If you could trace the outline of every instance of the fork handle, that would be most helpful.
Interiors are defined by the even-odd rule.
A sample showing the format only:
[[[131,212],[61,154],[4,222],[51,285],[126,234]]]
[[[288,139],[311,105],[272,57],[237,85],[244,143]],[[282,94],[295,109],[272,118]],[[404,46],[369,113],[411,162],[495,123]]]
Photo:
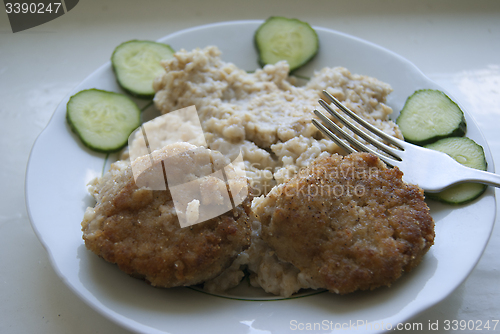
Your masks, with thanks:
[[[480,183],[496,187],[500,187],[500,175],[490,172],[469,168],[467,168],[467,172],[463,174],[462,178],[463,182],[467,182]]]

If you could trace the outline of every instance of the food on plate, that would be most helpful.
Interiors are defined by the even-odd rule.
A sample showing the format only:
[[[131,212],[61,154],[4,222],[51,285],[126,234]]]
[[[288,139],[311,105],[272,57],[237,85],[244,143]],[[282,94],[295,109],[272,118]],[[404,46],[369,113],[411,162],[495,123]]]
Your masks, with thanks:
[[[425,145],[442,138],[454,136],[461,136],[465,135],[466,129],[466,123],[464,114],[457,104],[441,91],[428,89],[424,89],[417,91],[408,98],[396,122],[398,125],[406,141],[419,145]]]
[[[279,258],[292,264],[300,270],[299,279],[306,286],[311,283],[315,287],[325,288],[332,292],[342,294],[384,286],[389,286],[404,272],[409,271],[419,263],[434,241],[434,223],[424,199],[423,191],[417,186],[405,184],[402,180],[402,172],[396,168],[389,169],[376,156],[366,153],[354,153],[347,156],[334,155],[317,159],[293,178],[275,188],[264,198],[256,199],[254,210],[262,223],[262,237],[276,253]]]
[[[149,147],[156,163],[171,155],[171,150],[192,151],[194,147],[205,145],[213,152],[224,152],[227,165],[237,153],[242,156],[251,194],[238,208],[236,219],[231,211],[218,218],[182,229],[168,190],[155,190],[134,179],[128,152],[102,177],[93,181],[90,189],[97,202],[96,207],[87,209],[82,226],[87,247],[126,272],[144,278],[154,285],[167,287],[203,283],[206,291],[219,292],[237,286],[247,272],[252,286],[261,287],[267,292],[286,297],[304,288],[325,288],[341,293],[388,284],[418,263],[433,241],[433,225],[420,188],[403,184],[400,171],[386,169],[376,158],[361,154],[340,158],[341,148],[323,136],[311,122],[321,91],[326,90],[353,111],[386,133],[402,138],[397,125],[388,119],[393,110],[384,103],[392,88],[375,78],[353,74],[341,67],[320,69],[305,86],[297,86],[289,73],[289,63],[281,61],[250,73],[222,60],[220,51],[214,46],[189,51],[181,50],[162,62],[165,72],[154,81],[156,107],[169,118],[159,117],[149,123],[147,132]],[[366,197],[357,196],[352,204],[361,211],[361,205],[367,205],[363,219],[365,235],[365,244],[374,248],[355,251],[356,244],[350,248],[360,261],[371,256],[379,261],[367,268],[378,272],[361,275],[362,262],[353,271],[355,288],[334,284],[328,272],[323,276],[302,264],[304,259],[289,258],[283,247],[302,247],[304,257],[311,255],[311,266],[318,266],[313,248],[308,249],[292,236],[287,240],[276,241],[273,228],[284,225],[284,220],[267,220],[266,212],[282,210],[276,205],[307,205],[307,200],[300,202],[279,196],[281,190],[306,178],[311,167],[343,162],[361,168],[375,168],[380,174],[375,180],[321,179],[326,183],[358,181],[368,188]],[[342,213],[337,206],[348,202],[346,197],[325,201],[325,196],[316,195],[306,199],[314,204],[324,200],[331,219],[349,223],[349,213]],[[328,233],[317,218],[321,211],[311,213],[304,209],[301,218],[303,224],[312,226],[311,237]],[[179,109],[195,107],[204,139],[195,130],[197,122],[183,123]],[[184,211],[188,220],[194,220],[200,203],[190,201]],[[143,156],[131,162],[140,165],[149,158]],[[184,143],[172,143],[171,138],[186,138]],[[382,251],[389,252],[385,260],[380,255]],[[136,147],[136,139],[132,139],[129,147]],[[392,226],[394,218],[400,218],[397,226]],[[370,227],[367,222],[374,217],[374,226]],[[219,249],[209,242],[223,244]],[[346,252],[344,262],[351,261]],[[180,131],[172,137],[170,131]],[[393,228],[394,238],[388,233]]]
[[[460,163],[468,167],[483,170],[487,170],[487,164],[483,148],[471,139],[466,137],[451,137],[439,140],[424,147],[446,153]],[[475,183],[465,183],[450,187],[438,193],[429,193],[428,197],[450,204],[461,204],[469,202],[477,198],[485,192],[487,185]]]
[[[131,99],[124,95],[118,93],[94,89],[90,89],[81,91],[71,97],[67,104],[67,110],[66,119],[71,128],[79,137],[84,145],[95,151],[107,153],[118,151],[127,144],[129,135],[139,126],[141,121],[140,117],[141,111]]]
[[[136,277],[143,278],[153,286],[166,287],[193,285],[214,278],[230,265],[240,252],[249,247],[251,229],[250,196],[233,210],[210,220],[185,228],[180,227],[170,190],[152,190],[147,187],[138,187],[135,182],[130,163],[126,161],[118,161],[112,165],[110,170],[100,178],[91,182],[90,191],[97,202],[95,206],[86,210],[82,224],[83,237],[86,247],[109,262],[116,263],[121,270]],[[193,155],[195,146],[187,143],[175,143],[167,146],[153,153],[154,164],[143,173],[153,169],[162,161],[182,155],[190,157],[185,162],[183,169],[194,178],[199,171],[207,169],[211,171],[215,165],[228,165],[227,159],[217,152],[205,150]],[[218,197],[218,179],[208,178],[205,183],[212,188],[208,201]],[[149,161],[150,156],[145,156],[137,159]],[[199,161],[207,161],[207,165],[201,165]],[[224,192],[227,187],[223,184]]]
[[[163,69],[160,65],[160,60],[172,58],[174,51],[169,45],[145,40],[132,40],[123,43],[116,47],[110,60],[118,82],[122,88],[132,95],[142,98],[152,98],[155,92],[152,86],[153,80],[158,76],[162,74]]]
[[[259,27],[254,36],[254,41],[259,54],[259,63],[263,66],[285,60],[288,62],[290,71],[294,71],[308,62],[317,54],[319,46],[319,40],[315,31],[308,23],[295,19],[274,16],[269,18]]]

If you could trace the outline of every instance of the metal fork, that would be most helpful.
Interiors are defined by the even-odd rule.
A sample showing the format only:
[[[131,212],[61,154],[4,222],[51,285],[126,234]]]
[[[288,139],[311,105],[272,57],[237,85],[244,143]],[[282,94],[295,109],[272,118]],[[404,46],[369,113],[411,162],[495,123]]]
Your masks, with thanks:
[[[354,133],[372,145],[376,150],[361,142],[345,131],[319,110],[313,110],[325,125],[315,119],[311,120],[317,128],[347,152],[352,153],[357,151],[371,153],[377,156],[383,161],[390,166],[398,167],[404,174],[403,178],[406,182],[418,185],[427,192],[438,192],[452,185],[469,182],[480,183],[500,187],[500,175],[467,167],[457,162],[447,154],[417,146],[388,135],[364,120],[346,107],[328,92],[323,91],[324,95],[339,109],[360,125],[366,131],[362,130],[323,100],[319,100],[320,105],[337,120]],[[346,140],[351,146],[344,142],[342,138]],[[372,135],[376,135],[378,139]]]

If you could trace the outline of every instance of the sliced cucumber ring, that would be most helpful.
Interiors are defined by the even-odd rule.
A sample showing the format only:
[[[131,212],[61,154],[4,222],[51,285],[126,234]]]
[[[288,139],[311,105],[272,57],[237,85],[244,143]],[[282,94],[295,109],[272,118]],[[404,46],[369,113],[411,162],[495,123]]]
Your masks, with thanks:
[[[396,121],[406,141],[419,145],[425,145],[445,137],[457,136],[458,137],[465,135],[466,129],[466,123],[464,114],[457,104],[450,99],[447,95],[442,92],[437,90],[426,89],[417,91],[408,98],[399,116]]]
[[[164,73],[164,69],[159,62],[165,59],[169,59],[173,57],[174,51],[169,45],[150,41],[134,40],[123,43],[116,47],[111,58],[112,65],[118,82],[122,88],[132,95],[141,98],[152,98],[155,93],[153,86],[154,79]]]
[[[319,40],[316,32],[308,23],[295,19],[291,19],[283,17],[270,17],[257,30],[254,37],[255,44],[259,54],[259,63],[262,67],[268,64],[274,64],[282,60],[286,60],[289,65],[289,71],[291,72],[302,66],[312,59],[317,54],[319,47]]]
[[[466,137],[450,137],[435,142],[424,147],[446,153],[460,163],[468,167],[483,170],[487,170],[487,163],[485,157],[483,148],[471,139]],[[427,194],[428,197],[436,200],[450,204],[461,204],[469,202],[477,198],[484,193],[487,187],[486,185],[475,183],[465,183],[450,187],[439,193],[431,193]]]
[[[81,91],[71,97],[67,105],[66,119],[71,128],[80,138],[84,145],[95,151],[107,153],[118,151],[127,144],[129,135],[141,124],[140,110],[134,102],[126,96],[118,93],[94,89],[90,89]]]

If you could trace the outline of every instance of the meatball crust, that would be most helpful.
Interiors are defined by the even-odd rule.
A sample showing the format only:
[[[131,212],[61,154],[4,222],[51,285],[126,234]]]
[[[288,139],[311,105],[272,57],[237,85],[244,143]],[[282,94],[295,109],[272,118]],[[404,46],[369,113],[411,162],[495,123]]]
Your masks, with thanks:
[[[424,200],[423,190],[416,186],[407,184],[402,179],[402,172],[396,168],[388,169],[376,156],[366,153],[354,153],[347,156],[334,155],[317,159],[308,167],[287,182],[274,188],[265,198],[257,203],[254,208],[262,223],[262,238],[273,248],[280,259],[290,262],[319,286],[336,293],[343,294],[390,285],[406,271],[411,271],[419,262],[434,242],[434,221]]]

